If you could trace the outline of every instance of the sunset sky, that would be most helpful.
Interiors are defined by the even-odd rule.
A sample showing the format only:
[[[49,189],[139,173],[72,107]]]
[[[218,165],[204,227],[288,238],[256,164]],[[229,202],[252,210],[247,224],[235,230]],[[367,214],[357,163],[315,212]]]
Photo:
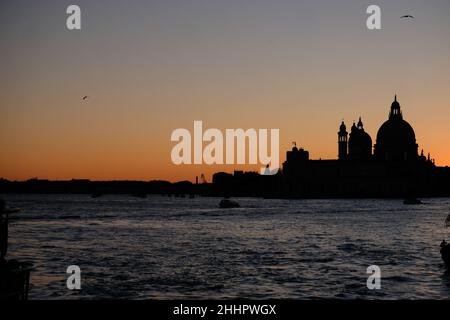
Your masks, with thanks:
[[[205,128],[280,128],[280,162],[293,141],[308,150],[312,158],[333,159],[337,157],[337,130],[343,118],[348,127],[361,116],[366,130],[375,142],[377,130],[387,118],[391,103],[396,93],[405,118],[415,129],[419,150],[430,152],[438,165],[450,165],[450,0],[399,0],[393,1],[327,0],[228,0],[80,1],[38,1],[2,0],[0,8],[0,177],[21,180],[36,177],[50,179],[88,178],[93,180],[140,179],[193,180],[203,172],[210,181],[212,172],[238,169],[257,170],[259,166],[239,166],[173,165],[170,156],[174,143],[169,140],[175,128],[193,129],[193,120],[202,120]],[[82,31],[69,31],[66,27],[66,7],[77,3],[82,9]],[[382,30],[368,30],[366,9],[371,3],[381,6]],[[416,19],[399,19],[403,14],[413,14]]]

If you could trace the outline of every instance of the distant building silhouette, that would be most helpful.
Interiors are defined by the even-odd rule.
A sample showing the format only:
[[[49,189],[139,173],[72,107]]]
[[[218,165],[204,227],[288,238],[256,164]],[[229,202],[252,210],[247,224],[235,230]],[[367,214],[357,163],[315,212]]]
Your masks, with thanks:
[[[291,150],[287,151],[286,158],[282,168],[276,175],[256,177],[252,172],[244,173],[237,171],[233,174],[221,172],[214,174],[211,194],[222,194],[238,196],[250,196],[255,195],[280,198],[343,197],[399,197],[450,196],[450,167],[436,167],[429,154],[427,158],[422,151],[418,156],[418,146],[413,128],[404,120],[399,102],[396,95],[390,109],[388,120],[382,124],[378,131],[376,141],[374,146],[370,135],[365,131],[362,119],[352,125],[349,133],[343,120],[340,125],[338,132],[338,158],[330,160],[311,160],[309,152],[302,148],[298,148],[295,141]]]
[[[410,124],[404,120],[399,102],[396,95],[391,106],[388,120],[382,124],[378,131],[373,154],[372,150],[372,140],[370,136],[364,129],[361,117],[357,124],[353,123],[349,134],[344,121],[340,124],[338,135],[338,160],[310,160],[308,152],[295,146],[287,153],[281,176],[281,186],[280,195],[291,197],[374,197],[406,196],[415,194],[430,195],[436,192],[438,175],[443,170],[438,170],[431,159],[418,154],[418,148],[414,131]]]
[[[416,160],[418,156],[418,147],[413,129],[409,123],[403,119],[400,105],[395,95],[389,115],[389,119],[381,126],[377,134],[377,139],[374,148],[374,155],[377,160]],[[372,140],[370,136],[364,129],[361,116],[357,124],[353,123],[349,137],[346,128],[344,121],[342,121],[338,134],[338,160],[368,160],[373,157],[372,150]]]

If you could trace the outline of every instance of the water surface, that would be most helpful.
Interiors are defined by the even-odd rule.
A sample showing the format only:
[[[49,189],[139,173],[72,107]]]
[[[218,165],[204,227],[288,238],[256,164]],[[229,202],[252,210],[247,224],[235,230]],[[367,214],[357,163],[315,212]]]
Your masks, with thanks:
[[[36,268],[31,277],[30,299],[97,299],[110,298],[133,299],[224,299],[232,298],[273,299],[289,298],[296,299],[330,298],[345,299],[450,299],[450,276],[446,274],[439,252],[439,243],[449,235],[444,228],[444,221],[450,210],[450,199],[424,199],[425,205],[406,206],[399,200],[273,200],[246,198],[238,199],[242,208],[218,209],[219,198],[181,198],[154,196],[143,199],[123,195],[92,198],[88,195],[3,195],[9,203],[22,209],[17,220],[10,223],[10,243],[8,257],[34,262]],[[66,288],[66,267],[77,264],[82,270],[82,291],[71,291]],[[382,271],[381,290],[371,291],[366,288],[366,268],[370,265],[378,265]]]

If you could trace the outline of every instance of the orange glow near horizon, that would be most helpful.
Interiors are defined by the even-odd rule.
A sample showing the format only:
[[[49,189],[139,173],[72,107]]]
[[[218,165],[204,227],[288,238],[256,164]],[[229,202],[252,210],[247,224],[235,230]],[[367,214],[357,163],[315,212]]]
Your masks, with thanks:
[[[377,130],[387,118],[394,94],[398,94],[404,117],[414,128],[419,149],[431,154],[439,166],[450,165],[449,128],[450,108],[450,44],[448,40],[450,21],[447,14],[450,4],[438,0],[416,5],[403,0],[383,5],[383,30],[370,31],[365,28],[365,6],[357,2],[340,4],[312,0],[310,4],[255,1],[236,3],[199,3],[193,0],[191,4],[159,1],[129,5],[80,1],[86,24],[80,32],[66,30],[64,22],[65,5],[55,5],[45,1],[30,4],[26,9],[12,2],[0,9],[0,66],[2,73],[0,80],[0,177],[12,180],[25,180],[33,177],[56,180],[83,178],[94,180],[194,180],[203,173],[210,182],[213,172],[238,170],[258,171],[261,166],[219,165],[173,165],[170,156],[173,145],[169,138],[174,129],[187,127],[192,133],[194,120],[202,120],[205,128],[280,129],[280,166],[293,141],[310,152],[311,159],[337,159],[337,131],[343,118],[348,128],[361,116],[366,130],[375,144]],[[403,4],[421,18],[413,21],[398,20]]]
[[[231,172],[235,170],[258,171],[261,165],[175,165],[171,162],[170,153],[175,143],[170,141],[171,127],[160,131],[145,128],[145,123],[140,127],[136,125],[131,129],[121,131],[106,124],[102,127],[93,124],[87,129],[79,131],[75,122],[72,127],[55,122],[54,127],[39,130],[39,122],[31,122],[22,128],[11,128],[2,135],[2,145],[8,153],[2,153],[1,177],[12,180],[24,180],[34,177],[55,180],[66,180],[74,178],[85,178],[93,180],[166,180],[173,181],[186,180],[193,181],[203,173],[210,182],[213,173],[220,171]],[[309,150],[312,159],[337,159],[337,132],[340,119],[333,121],[315,114],[311,116],[311,122],[302,122],[302,128],[297,128],[294,119],[285,119],[290,123],[280,127],[280,166],[285,159],[285,152],[291,149],[291,141],[296,141],[298,146]],[[419,112],[415,115],[399,98],[405,118],[415,129],[419,150],[424,149],[425,154],[430,152],[437,165],[444,166],[450,164],[450,151],[446,146],[447,129],[444,124],[438,125],[428,118],[421,117]],[[364,125],[375,144],[377,128],[387,119],[390,100],[374,119],[363,116]],[[247,129],[254,126],[252,121],[242,121],[243,118],[238,120],[229,119],[230,127]],[[203,121],[205,128],[217,127],[224,132],[226,127],[220,126],[218,122]],[[187,121],[183,127],[181,120],[179,126],[193,131],[193,121]],[[19,145],[17,131],[28,137]],[[262,120],[260,128],[268,128],[269,120]],[[345,119],[357,119],[360,113],[355,113],[354,117],[349,116]],[[349,129],[353,120],[345,120]],[[282,122],[284,117],[280,116],[274,122]],[[149,134],[148,140],[144,134]]]

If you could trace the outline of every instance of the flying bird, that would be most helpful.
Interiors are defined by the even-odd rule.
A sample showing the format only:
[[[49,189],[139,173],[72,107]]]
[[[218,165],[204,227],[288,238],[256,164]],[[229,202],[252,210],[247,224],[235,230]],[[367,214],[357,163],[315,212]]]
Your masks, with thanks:
[[[399,18],[414,18],[414,16],[410,15],[404,15]]]
[[[87,96],[83,96],[83,98],[81,99],[85,100],[89,97]]]

